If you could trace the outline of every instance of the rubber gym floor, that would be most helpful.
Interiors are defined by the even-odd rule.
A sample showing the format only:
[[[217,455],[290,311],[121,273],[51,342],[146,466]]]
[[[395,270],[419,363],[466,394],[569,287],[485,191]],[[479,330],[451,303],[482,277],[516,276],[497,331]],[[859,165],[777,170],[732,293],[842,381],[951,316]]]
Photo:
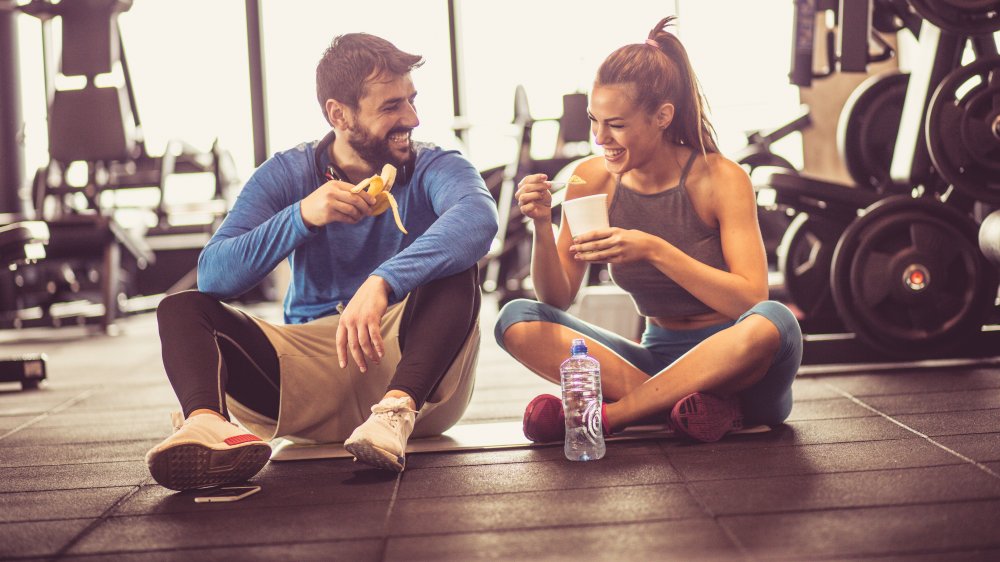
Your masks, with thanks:
[[[411,455],[401,475],[366,469],[345,459],[269,463],[254,480],[263,491],[236,503],[195,504],[190,493],[176,493],[154,484],[143,461],[145,451],[169,433],[169,412],[178,408],[162,370],[153,314],[124,319],[119,336],[96,336],[80,328],[0,333],[3,355],[46,351],[50,377],[40,390],[24,392],[15,384],[0,384],[0,558],[38,560],[470,560],[474,559],[729,560],[1000,560],[1000,361],[967,367],[800,376],[795,383],[796,404],[786,425],[769,433],[729,437],[716,444],[690,444],[671,439],[611,443],[603,461],[576,464],[563,459],[561,446]],[[486,300],[482,319],[484,334],[475,395],[462,424],[519,420],[525,403],[538,393],[553,390],[501,352],[490,335],[497,308]],[[279,314],[277,306],[254,309],[268,318]]]

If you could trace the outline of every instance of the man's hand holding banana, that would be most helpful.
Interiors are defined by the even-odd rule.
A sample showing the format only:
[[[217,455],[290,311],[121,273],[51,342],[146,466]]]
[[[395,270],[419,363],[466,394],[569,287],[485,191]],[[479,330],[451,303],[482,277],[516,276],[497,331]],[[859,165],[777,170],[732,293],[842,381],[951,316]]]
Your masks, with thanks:
[[[397,227],[405,234],[407,233],[400,218],[396,201],[390,192],[396,178],[396,168],[390,164],[385,164],[381,173],[372,176],[355,185],[337,180],[328,181],[302,200],[301,205],[302,218],[308,227],[314,228],[334,222],[341,222],[355,224],[366,217],[380,215],[388,209],[392,210]]]

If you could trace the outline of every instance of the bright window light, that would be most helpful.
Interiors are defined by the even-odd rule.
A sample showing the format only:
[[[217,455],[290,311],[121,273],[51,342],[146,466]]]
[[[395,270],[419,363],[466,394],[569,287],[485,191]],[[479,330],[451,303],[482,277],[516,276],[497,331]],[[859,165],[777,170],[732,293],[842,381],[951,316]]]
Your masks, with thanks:
[[[680,16],[677,28],[705,90],[723,150],[731,153],[745,144],[744,130],[775,127],[794,116],[799,106],[797,91],[787,80],[792,28],[792,7],[788,1],[700,0],[629,0],[628,9],[607,10],[607,2],[592,0],[509,0],[501,6],[476,0],[455,0],[460,36],[460,72],[464,91],[462,123],[471,127],[465,145],[458,142],[454,129],[447,7],[446,1],[383,0],[350,4],[320,0],[264,1],[262,19],[270,149],[272,153],[324,135],[329,129],[315,97],[315,65],[336,34],[361,31],[382,36],[406,51],[425,56],[426,64],[414,72],[420,123],[414,138],[462,149],[480,169],[506,163],[515,157],[515,140],[511,133],[515,87],[525,86],[533,118],[558,118],[564,93],[588,92],[597,66],[615,47],[641,42],[658,19],[675,12]],[[216,137],[232,154],[244,180],[254,169],[244,2],[237,0],[174,0],[167,2],[142,0],[119,18],[148,151],[157,156],[171,139],[178,139],[206,151]],[[19,19],[27,175],[48,161],[39,20],[23,15]],[[533,153],[536,158],[551,156],[556,127],[536,126]],[[795,164],[801,164],[800,139],[794,134],[774,148]],[[59,55],[59,27],[55,21],[53,54]]]

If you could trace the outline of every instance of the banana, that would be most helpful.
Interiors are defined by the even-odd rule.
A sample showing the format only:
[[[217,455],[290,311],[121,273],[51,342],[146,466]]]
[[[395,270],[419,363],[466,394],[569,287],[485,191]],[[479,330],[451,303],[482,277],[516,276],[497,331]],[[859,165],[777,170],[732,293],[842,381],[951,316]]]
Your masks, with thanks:
[[[358,193],[364,190],[375,198],[375,204],[372,215],[377,216],[391,208],[397,228],[405,234],[409,234],[402,223],[398,210],[398,204],[390,192],[396,177],[396,168],[390,164],[385,164],[380,174],[377,174],[363,180],[351,189],[351,193]]]
[[[568,180],[567,183],[570,184],[585,184],[586,182],[585,180],[577,175],[573,174]]]
[[[384,184],[387,191],[391,188],[394,183],[396,176],[396,168],[390,164],[386,163],[381,172],[380,176]]]

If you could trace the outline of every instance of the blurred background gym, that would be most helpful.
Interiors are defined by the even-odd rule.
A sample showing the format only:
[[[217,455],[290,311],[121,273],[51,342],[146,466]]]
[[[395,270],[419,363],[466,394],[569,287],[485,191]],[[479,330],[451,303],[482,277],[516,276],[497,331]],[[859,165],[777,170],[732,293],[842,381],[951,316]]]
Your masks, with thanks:
[[[475,558],[718,559],[997,559],[1000,555],[1000,308],[1000,1],[990,0],[551,0],[546,2],[247,0],[0,0],[0,367],[0,559],[470,559]],[[533,294],[530,273],[531,226],[512,198],[518,181],[531,172],[567,177],[578,160],[597,154],[585,108],[594,71],[609,51],[644,39],[650,24],[671,13],[701,82],[723,154],[745,166],[754,184],[768,261],[771,298],[789,304],[803,327],[805,351],[790,422],[766,434],[698,448],[663,437],[629,440],[590,467],[566,466],[556,449],[484,440],[416,456],[403,476],[375,476],[341,459],[272,462],[258,478],[265,491],[240,503],[204,506],[152,484],[141,455],[167,432],[166,413],[178,407],[162,370],[153,309],[166,294],[196,288],[196,259],[252,171],[270,155],[328,132],[315,101],[315,62],[334,36],[359,30],[379,35],[428,61],[414,73],[421,124],[413,137],[462,151],[480,171],[497,204],[502,228],[481,263],[483,347],[474,399],[459,427],[493,428],[518,423],[526,401],[546,387],[495,345],[491,330],[499,305]],[[571,312],[629,337],[639,337],[642,320],[602,267],[592,267]],[[289,273],[283,267],[236,302],[278,321]]]

